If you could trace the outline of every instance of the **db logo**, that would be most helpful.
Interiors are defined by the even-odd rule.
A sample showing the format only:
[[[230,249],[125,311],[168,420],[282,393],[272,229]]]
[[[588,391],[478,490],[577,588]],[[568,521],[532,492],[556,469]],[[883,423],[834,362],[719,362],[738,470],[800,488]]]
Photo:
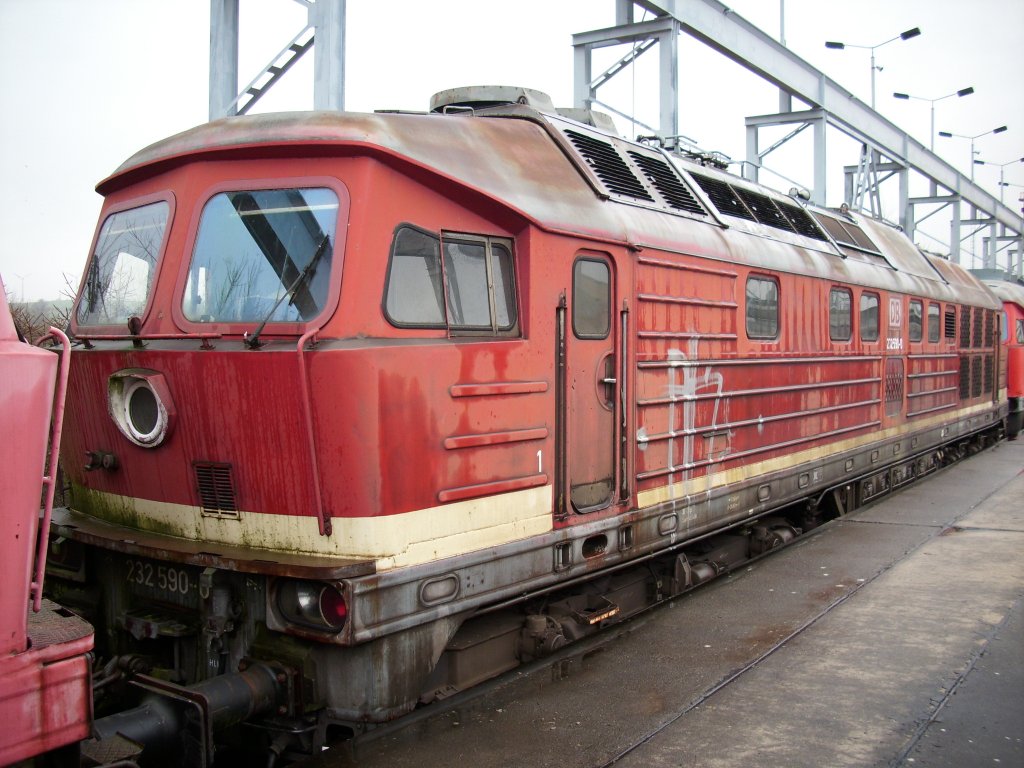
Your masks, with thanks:
[[[902,324],[902,301],[897,298],[890,298],[889,305],[889,325],[892,327],[900,327]]]

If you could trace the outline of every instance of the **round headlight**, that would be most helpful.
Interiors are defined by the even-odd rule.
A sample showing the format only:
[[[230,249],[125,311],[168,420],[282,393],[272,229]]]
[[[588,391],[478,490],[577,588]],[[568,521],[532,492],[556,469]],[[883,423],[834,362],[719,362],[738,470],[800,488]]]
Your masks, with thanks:
[[[158,399],[146,380],[136,380],[126,388],[124,396],[124,407],[126,423],[132,433],[139,442],[148,443],[152,441],[160,426],[160,408]]]
[[[154,372],[135,369],[118,372],[111,377],[108,383],[108,411],[120,430],[131,442],[142,447],[154,447],[162,443],[169,433],[174,413],[169,391],[163,376]]]

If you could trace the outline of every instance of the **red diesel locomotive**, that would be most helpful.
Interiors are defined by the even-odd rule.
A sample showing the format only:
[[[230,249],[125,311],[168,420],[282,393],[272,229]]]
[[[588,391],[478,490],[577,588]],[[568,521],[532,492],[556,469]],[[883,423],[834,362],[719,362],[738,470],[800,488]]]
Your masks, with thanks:
[[[1007,365],[1007,387],[1009,411],[1007,422],[1007,438],[1015,440],[1024,424],[1024,281],[997,270],[974,270],[975,275],[983,280],[1003,303],[1003,311],[1001,317],[1000,334]]]
[[[1001,435],[1008,408],[996,321],[999,302],[984,285],[954,264],[924,255],[898,230],[849,212],[820,209],[725,173],[710,162],[619,138],[596,115],[556,109],[538,92],[501,88],[437,94],[429,114],[285,114],[230,118],[196,128],[142,150],[98,186],[105,201],[71,324],[78,346],[69,392],[65,460],[72,502],[55,514],[49,581],[55,597],[95,623],[107,691],[132,678],[137,709],[97,720],[96,732],[208,762],[219,739],[256,728],[275,751],[317,748],[333,726],[368,728],[539,656],[696,585]]]

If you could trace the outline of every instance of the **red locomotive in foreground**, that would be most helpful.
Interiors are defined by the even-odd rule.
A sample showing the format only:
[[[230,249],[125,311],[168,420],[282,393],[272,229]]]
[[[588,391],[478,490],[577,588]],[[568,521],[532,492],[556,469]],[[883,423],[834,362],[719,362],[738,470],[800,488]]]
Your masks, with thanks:
[[[0,535],[0,751],[0,765],[11,765],[44,753],[76,764],[77,742],[89,735],[92,705],[89,651],[93,648],[93,629],[84,620],[41,597],[47,547],[45,533],[39,541],[40,490],[46,488],[43,523],[48,526],[54,496],[57,452],[61,434],[61,418],[68,375],[70,345],[65,334],[51,327],[50,333],[62,342],[63,352],[59,370],[57,356],[20,340],[8,308],[6,293],[0,281],[0,426],[5,439],[0,445],[0,496],[3,506],[3,529]]]
[[[667,599],[918,477],[1002,434],[1008,410],[995,296],[955,264],[923,255],[900,231],[852,213],[815,208],[711,167],[604,131],[597,115],[556,111],[542,94],[518,88],[439,93],[430,114],[288,114],[233,118],[204,125],[146,148],[98,186],[105,202],[71,322],[78,345],[68,400],[65,461],[73,501],[55,514],[49,581],[55,597],[93,621],[104,674],[101,692],[134,691],[138,707],[96,721],[100,742],[122,739],[200,764],[212,760],[218,742],[263,743],[275,753],[317,749],[337,728],[362,729],[473,685]]]

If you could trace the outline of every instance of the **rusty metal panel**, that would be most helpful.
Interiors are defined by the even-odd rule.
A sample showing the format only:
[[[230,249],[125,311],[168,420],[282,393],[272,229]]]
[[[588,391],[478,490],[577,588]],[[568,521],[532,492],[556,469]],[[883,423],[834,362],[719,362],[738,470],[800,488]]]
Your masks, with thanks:
[[[89,651],[93,649],[93,629],[86,622],[49,601],[44,601],[42,611],[31,616],[27,630],[33,644],[29,650],[9,655],[5,653],[0,661],[0,673],[4,682],[0,689],[0,716],[4,725],[0,730],[0,763],[7,765],[88,737],[92,713],[91,676]]]

